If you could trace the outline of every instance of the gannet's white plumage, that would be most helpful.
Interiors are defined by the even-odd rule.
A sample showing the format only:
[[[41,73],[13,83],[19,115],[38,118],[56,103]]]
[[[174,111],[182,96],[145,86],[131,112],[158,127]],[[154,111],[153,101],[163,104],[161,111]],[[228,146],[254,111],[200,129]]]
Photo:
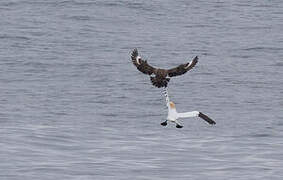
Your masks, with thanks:
[[[161,125],[166,126],[168,121],[175,123],[177,128],[182,128],[183,126],[176,120],[180,118],[198,117],[202,118],[204,120],[210,124],[215,124],[217,123],[210,118],[204,114],[198,111],[193,111],[189,112],[179,113],[177,112],[175,104],[171,101],[169,99],[167,87],[166,89],[165,87],[164,94],[166,98],[166,104],[168,108],[168,115],[166,121],[162,122]]]

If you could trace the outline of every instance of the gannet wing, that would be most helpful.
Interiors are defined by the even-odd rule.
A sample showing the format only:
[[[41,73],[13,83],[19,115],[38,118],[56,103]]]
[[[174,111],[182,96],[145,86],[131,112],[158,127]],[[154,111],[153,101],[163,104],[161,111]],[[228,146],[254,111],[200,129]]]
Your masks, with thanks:
[[[191,69],[196,65],[198,61],[198,57],[196,56],[193,60],[188,63],[184,64],[182,64],[174,68],[167,70],[169,78],[170,77],[177,76],[181,75],[185,73]]]
[[[185,118],[194,117],[198,117],[199,113],[198,111],[190,111],[192,112],[178,113],[178,118]]]
[[[148,64],[146,60],[141,60],[143,59],[139,56],[138,55],[138,50],[136,49],[134,49],[131,54],[131,58],[133,63],[137,68],[139,71],[145,74],[151,75],[156,70],[157,69]]]
[[[212,124],[216,124],[216,122],[206,115],[201,112],[195,111],[190,111],[192,112],[178,113],[178,118],[184,118],[195,117],[199,117],[207,122],[207,123]]]

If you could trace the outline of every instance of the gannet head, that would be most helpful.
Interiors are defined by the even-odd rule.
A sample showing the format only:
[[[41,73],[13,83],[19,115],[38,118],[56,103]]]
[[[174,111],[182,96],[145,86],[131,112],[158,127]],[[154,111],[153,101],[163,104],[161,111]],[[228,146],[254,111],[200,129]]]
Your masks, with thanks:
[[[171,101],[169,102],[170,108],[175,109],[176,108],[174,103]]]

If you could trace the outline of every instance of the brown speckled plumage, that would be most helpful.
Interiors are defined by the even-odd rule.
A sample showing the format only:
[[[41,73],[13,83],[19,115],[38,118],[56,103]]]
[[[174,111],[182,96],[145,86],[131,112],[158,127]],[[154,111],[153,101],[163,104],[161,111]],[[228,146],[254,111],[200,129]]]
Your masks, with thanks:
[[[163,69],[155,68],[148,64],[147,61],[138,56],[138,50],[136,49],[134,49],[131,54],[131,58],[133,63],[137,68],[137,69],[143,73],[148,75],[152,75],[154,74],[156,76],[151,76],[150,79],[153,85],[159,88],[162,87],[167,87],[169,80],[170,82],[170,77],[177,76],[181,75],[185,73],[194,67],[198,61],[198,57],[196,56],[192,61],[188,63],[182,64],[174,68],[170,69]]]

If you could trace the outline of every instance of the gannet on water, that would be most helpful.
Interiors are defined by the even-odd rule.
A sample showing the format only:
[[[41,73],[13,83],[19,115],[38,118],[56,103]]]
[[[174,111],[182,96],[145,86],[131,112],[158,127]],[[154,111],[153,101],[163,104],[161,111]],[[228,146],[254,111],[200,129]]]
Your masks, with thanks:
[[[170,77],[177,76],[181,75],[185,73],[191,69],[196,65],[198,61],[198,57],[197,56],[191,61],[187,63],[183,64],[171,69],[162,69],[153,67],[147,63],[147,61],[142,59],[138,54],[138,50],[136,49],[134,49],[131,54],[131,58],[133,63],[137,68],[140,71],[145,74],[150,75],[150,79],[153,85],[159,88],[162,87],[167,87],[168,82],[170,81]],[[154,75],[156,76],[151,76]]]
[[[168,115],[166,121],[162,122],[161,124],[162,126],[166,126],[168,121],[172,122],[176,124],[176,128],[180,128],[184,127],[176,120],[180,118],[198,117],[202,118],[204,120],[208,123],[213,125],[217,123],[206,115],[201,112],[197,111],[186,112],[184,113],[179,113],[177,112],[175,104],[171,101],[169,99],[167,87],[166,89],[165,87],[164,94],[166,98],[166,104],[168,108]]]

